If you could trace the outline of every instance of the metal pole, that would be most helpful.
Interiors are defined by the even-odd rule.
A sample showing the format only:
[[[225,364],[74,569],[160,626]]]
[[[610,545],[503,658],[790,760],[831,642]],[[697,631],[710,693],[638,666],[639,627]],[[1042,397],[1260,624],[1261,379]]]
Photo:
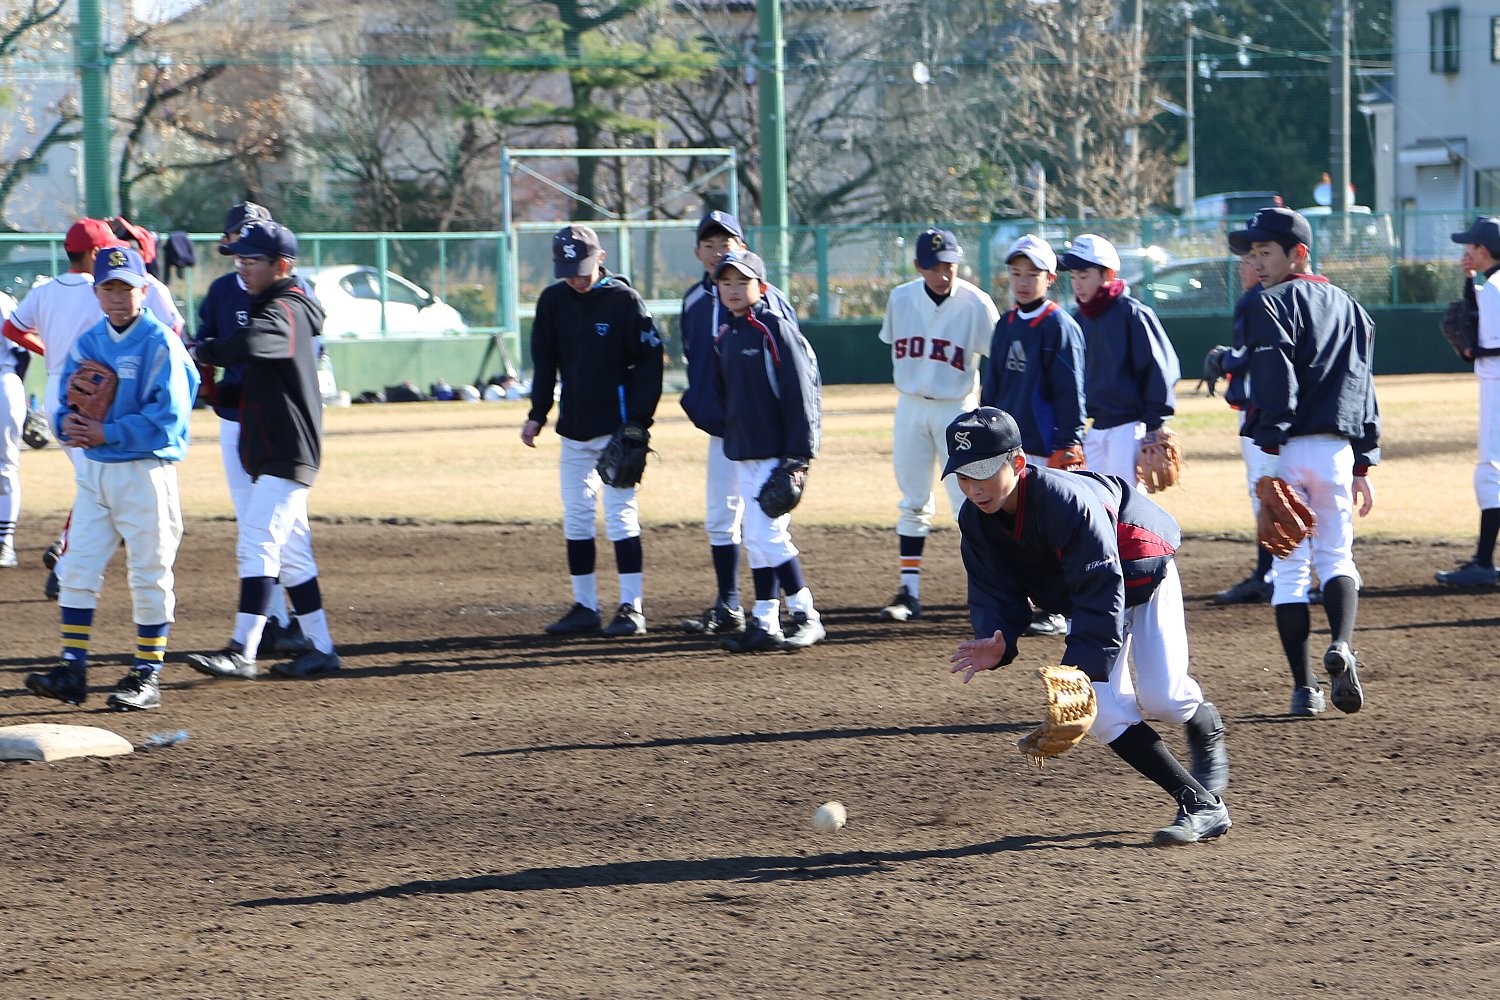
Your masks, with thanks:
[[[1330,91],[1330,157],[1332,169],[1331,211],[1344,215],[1344,224],[1348,225],[1350,170],[1350,112],[1349,105],[1350,69],[1349,12],[1347,0],[1337,0],[1333,8],[1330,38],[1333,55]]]
[[[757,75],[761,148],[762,198],[762,228],[768,243],[766,257],[772,282],[785,288],[789,269],[787,169],[784,99],[784,48],[781,0],[762,0],[758,5],[759,34]]]
[[[105,51],[101,10],[98,0],[79,0],[77,33],[75,39],[75,57],[79,74],[83,131],[85,189],[85,211],[89,217],[104,218],[114,214],[110,172],[109,75],[109,59]]]
[[[502,236],[499,274],[500,292],[500,325],[504,330],[519,331],[518,274],[518,265],[516,261],[516,239],[513,227],[512,204],[512,174],[513,166],[509,147],[503,147],[501,153]]]
[[[1184,189],[1185,211],[1192,212],[1196,198],[1195,175],[1195,122],[1194,99],[1196,74],[1193,39],[1195,29],[1189,16],[1186,33],[1185,50],[1185,100],[1187,139],[1187,174]]]

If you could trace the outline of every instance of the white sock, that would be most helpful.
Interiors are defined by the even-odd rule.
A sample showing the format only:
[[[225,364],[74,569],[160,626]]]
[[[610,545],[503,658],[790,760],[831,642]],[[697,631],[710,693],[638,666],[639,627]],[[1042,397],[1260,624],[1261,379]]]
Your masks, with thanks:
[[[597,581],[596,574],[591,574],[571,576],[572,591],[575,603],[580,604],[597,612],[599,606],[597,591]]]
[[[621,604],[629,604],[638,612],[642,607],[643,583],[643,573],[620,573],[619,578],[620,600]]]
[[[289,627],[290,621],[284,587],[277,583],[272,585],[267,608],[267,617],[276,619],[278,623],[284,627]]]
[[[247,613],[236,613],[233,641],[242,647],[244,657],[248,660],[255,661],[259,644],[267,618]]]
[[[920,564],[916,568],[910,569],[903,567],[900,576],[900,585],[906,588],[911,597],[920,598],[920,581],[921,575]],[[920,563],[920,557],[917,562]]]
[[[326,619],[326,613],[322,607],[312,612],[297,615],[297,619],[302,628],[303,633],[312,643],[316,649],[323,653],[330,654],[334,652],[334,648]]]
[[[779,618],[780,604],[779,600],[757,600],[754,604],[752,614],[763,630],[773,635],[780,635],[782,631]]]
[[[802,612],[810,619],[819,619],[820,617],[814,606],[810,590],[805,586],[794,594],[786,595],[786,604],[790,612]]]

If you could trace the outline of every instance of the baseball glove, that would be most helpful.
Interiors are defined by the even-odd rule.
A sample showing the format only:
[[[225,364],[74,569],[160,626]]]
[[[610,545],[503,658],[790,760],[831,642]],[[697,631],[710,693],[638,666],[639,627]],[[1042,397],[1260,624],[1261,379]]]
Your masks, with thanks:
[[[1259,543],[1276,557],[1283,558],[1291,554],[1301,542],[1312,534],[1316,524],[1316,517],[1299,495],[1280,477],[1263,476],[1256,481],[1256,494],[1259,501],[1257,532]]]
[[[217,377],[217,370],[215,366],[199,362],[194,362],[200,377],[200,382],[197,394],[196,401],[209,406],[217,405],[219,399]]]
[[[113,370],[95,360],[85,359],[70,377],[66,391],[66,403],[76,412],[87,419],[103,422],[114,399],[118,378]]]
[[[1223,364],[1223,357],[1230,353],[1232,349],[1224,345],[1216,345],[1208,351],[1204,361],[1203,374],[1203,380],[1207,385],[1207,393],[1211,398],[1216,395],[1217,382],[1227,376]]]
[[[1047,463],[1048,468],[1070,471],[1078,471],[1087,469],[1083,448],[1081,444],[1074,444],[1064,448],[1056,450],[1049,457]]]
[[[1159,492],[1177,484],[1181,479],[1182,451],[1178,434],[1164,424],[1158,431],[1148,433],[1143,437],[1138,454],[1136,475],[1139,481],[1144,483],[1148,493]]]
[[[1462,298],[1449,303],[1440,324],[1440,331],[1457,355],[1467,360],[1472,359],[1478,344],[1478,328],[1479,318],[1477,306]]]
[[[1063,665],[1038,668],[1037,674],[1044,682],[1047,698],[1046,716],[1039,726],[1018,741],[1019,750],[1033,758],[1039,767],[1043,766],[1045,759],[1059,755],[1077,745],[1088,731],[1097,716],[1097,699],[1088,676],[1076,667]]]
[[[23,424],[22,439],[29,446],[34,449],[44,448],[54,440],[46,418],[39,410],[28,407]]]
[[[775,519],[790,512],[798,505],[804,491],[809,469],[809,460],[801,457],[784,457],[773,470],[763,485],[756,499],[767,518]]]
[[[628,423],[618,428],[602,451],[596,464],[596,470],[605,484],[617,488],[628,488],[636,486],[643,476],[649,450],[649,432],[639,425]]]

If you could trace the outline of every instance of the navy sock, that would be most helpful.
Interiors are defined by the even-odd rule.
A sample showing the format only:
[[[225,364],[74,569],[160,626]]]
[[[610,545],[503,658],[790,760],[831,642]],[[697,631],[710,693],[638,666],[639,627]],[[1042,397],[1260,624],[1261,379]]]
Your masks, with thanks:
[[[272,588],[276,581],[271,577],[242,577],[240,581],[239,613],[265,617],[270,600]]]
[[[1475,557],[1475,561],[1482,566],[1493,567],[1493,558],[1497,537],[1500,533],[1500,508],[1486,508],[1481,511],[1480,528]]]
[[[1170,752],[1155,730],[1143,721],[1132,725],[1108,746],[1129,765],[1175,798],[1182,787],[1190,788],[1205,801],[1212,801],[1215,797],[1200,785]]]
[[[1348,576],[1338,576],[1323,583],[1324,605],[1330,627],[1332,641],[1352,642],[1357,615],[1358,601],[1358,590],[1353,579]]]
[[[770,567],[752,568],[752,577],[756,601],[768,601],[777,599],[777,569]]]
[[[799,558],[795,556],[776,567],[774,571],[777,579],[779,580],[782,592],[788,595],[794,594],[804,589],[805,583]]]
[[[314,577],[294,587],[286,588],[287,596],[291,603],[294,613],[299,616],[312,613],[322,608],[320,589],[318,578]]]
[[[1310,633],[1310,616],[1308,603],[1290,603],[1275,605],[1275,617],[1278,633],[1296,687],[1314,687],[1311,667],[1308,661],[1308,641]]]
[[[619,574],[638,573],[643,572],[643,549],[640,537],[635,537],[622,539],[613,543],[617,570]]]
[[[1256,579],[1263,580],[1272,567],[1273,558],[1271,553],[1257,543],[1257,558],[1255,570]]]
[[[711,546],[712,560],[716,577],[719,601],[727,608],[737,608],[740,604],[740,597],[738,587],[738,576],[741,546],[734,544]]]
[[[567,540],[566,546],[569,575],[574,577],[592,575],[595,571],[596,553],[595,542],[592,538],[581,540]]]

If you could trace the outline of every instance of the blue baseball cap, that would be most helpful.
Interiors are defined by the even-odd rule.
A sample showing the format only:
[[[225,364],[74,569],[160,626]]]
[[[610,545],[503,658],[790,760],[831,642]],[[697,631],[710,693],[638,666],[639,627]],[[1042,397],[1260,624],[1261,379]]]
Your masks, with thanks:
[[[720,230],[729,236],[742,240],[745,238],[743,228],[735,216],[727,212],[715,210],[709,212],[703,216],[698,225],[696,233],[696,238],[701,241],[705,236]]]
[[[1451,233],[1452,242],[1466,245],[1470,244],[1482,246],[1494,256],[1500,259],[1500,218],[1490,217],[1477,217],[1466,231]]]
[[[1256,242],[1281,242],[1288,239],[1295,245],[1312,245],[1312,233],[1310,225],[1305,217],[1291,209],[1280,207],[1267,207],[1259,210],[1246,223],[1243,229],[1233,231],[1228,234],[1229,248],[1233,254],[1242,255],[1248,253]]]
[[[737,251],[726,254],[717,265],[713,273],[714,280],[718,280],[724,272],[730,269],[736,270],[748,277],[762,281],[767,281],[767,273],[763,259],[757,254],[747,251]]]
[[[963,251],[955,235],[949,231],[937,229],[926,229],[916,238],[915,256],[918,266],[922,268],[930,268],[941,262],[960,262],[963,258]]]
[[[112,280],[119,280],[137,288],[144,287],[147,283],[147,273],[144,261],[140,253],[133,249],[124,247],[113,247],[100,250],[94,261],[94,277],[96,285]]]
[[[554,234],[553,245],[554,277],[559,278],[593,276],[600,262],[602,250],[599,237],[593,228],[583,225],[570,225]]]
[[[272,216],[269,210],[258,204],[251,202],[243,202],[235,205],[226,213],[222,230],[224,234],[235,235],[250,221],[272,221]]]
[[[257,219],[245,223],[237,239],[218,248],[220,255],[256,258],[263,257],[275,257],[295,260],[297,256],[297,242],[292,230],[274,221]]]
[[[1021,436],[1014,418],[1003,410],[993,407],[981,407],[959,415],[948,426],[945,433],[947,443],[948,457],[943,477],[956,473],[972,479],[988,479],[999,471],[1009,453],[1022,446]]]

